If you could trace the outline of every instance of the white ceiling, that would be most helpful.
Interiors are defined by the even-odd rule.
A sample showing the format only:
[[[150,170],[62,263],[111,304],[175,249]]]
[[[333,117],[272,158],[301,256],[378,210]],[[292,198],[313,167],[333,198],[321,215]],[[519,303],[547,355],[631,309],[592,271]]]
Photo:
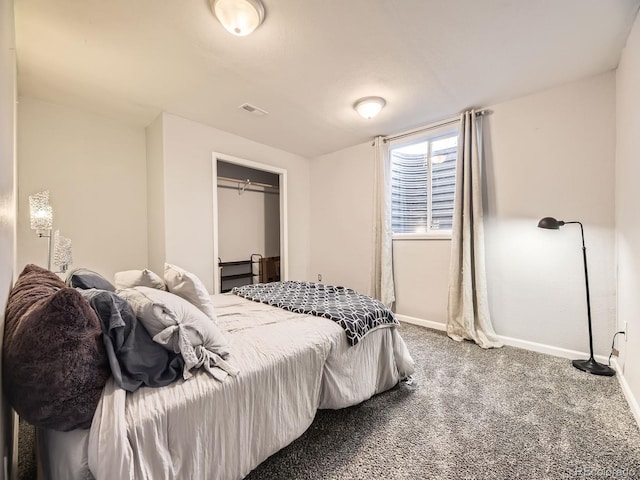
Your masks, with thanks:
[[[374,135],[395,133],[450,116],[470,106],[481,107],[615,68],[640,4],[638,0],[264,0],[266,20],[250,37],[232,37],[216,20],[205,0],[15,0],[19,94],[85,109],[135,125],[147,126],[162,110],[310,158],[366,141]],[[357,98],[372,95],[385,97],[388,105],[376,119],[362,120],[351,107]],[[246,101],[270,112],[267,116],[257,117],[237,108]]]

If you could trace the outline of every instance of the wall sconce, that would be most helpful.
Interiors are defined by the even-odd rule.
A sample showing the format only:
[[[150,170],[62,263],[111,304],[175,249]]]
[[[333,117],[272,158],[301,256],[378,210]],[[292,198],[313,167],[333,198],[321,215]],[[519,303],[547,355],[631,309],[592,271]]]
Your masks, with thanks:
[[[59,268],[59,272],[66,272],[68,266],[72,263],[71,244],[71,240],[65,237],[61,236],[58,230],[52,236],[53,218],[52,206],[49,203],[49,191],[43,191],[29,196],[30,220],[31,229],[35,230],[39,238],[48,238],[47,263],[47,268],[51,271],[52,257],[53,252],[54,264]]]
[[[251,33],[263,22],[265,14],[264,7],[260,0],[210,0],[212,9],[216,17],[227,31],[237,36],[245,36]]]
[[[370,119],[376,116],[382,109],[386,105],[386,101],[382,97],[372,96],[362,98],[356,101],[354,105],[354,109],[365,119]]]

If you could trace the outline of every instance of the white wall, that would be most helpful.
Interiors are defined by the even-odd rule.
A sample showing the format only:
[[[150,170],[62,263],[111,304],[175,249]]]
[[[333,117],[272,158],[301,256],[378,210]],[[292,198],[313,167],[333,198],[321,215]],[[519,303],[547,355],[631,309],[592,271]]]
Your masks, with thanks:
[[[620,362],[623,366],[624,375],[635,398],[640,401],[640,216],[637,211],[640,200],[640,189],[637,184],[640,177],[640,69],[640,17],[637,18],[622,55],[616,76],[617,139],[616,164],[616,216],[618,267],[618,328],[623,329],[626,321],[627,325],[627,340],[621,342],[621,353]]]
[[[307,279],[309,266],[310,197],[309,162],[306,158],[277,149],[192,121],[170,114],[163,114],[164,147],[165,225],[166,260],[193,272],[200,277],[209,291],[213,290],[214,261],[213,254],[213,219],[212,200],[213,190],[212,167],[212,153],[215,152],[286,169],[288,177],[289,275],[291,279]]]
[[[448,292],[448,279],[451,243],[449,239],[435,239],[433,240],[394,240],[393,244],[394,254],[394,278],[396,286],[396,309],[399,314],[415,318],[444,324],[446,320]]]
[[[579,226],[570,224],[555,232],[536,228],[539,219],[546,216],[583,222],[587,247],[595,350],[601,354],[607,353],[615,327],[614,183],[615,139],[615,75],[609,72],[491,107],[494,113],[488,118],[490,138],[487,157],[488,205],[485,215],[486,220],[487,268],[491,309],[496,330],[503,335],[573,350],[586,351],[588,346],[583,263]]]
[[[16,64],[14,34],[14,16],[12,0],[0,0],[0,340],[4,332],[4,315],[7,297],[12,286],[15,272],[15,233],[16,213],[15,190],[15,122],[16,78]],[[10,421],[5,415],[3,396],[0,395],[0,458],[7,462],[7,443],[5,439],[9,438]],[[0,466],[0,480],[7,478],[5,468]],[[1,382],[2,361],[0,357],[0,384]]]
[[[38,238],[30,228],[28,196],[41,190],[49,190],[54,214],[54,227],[71,240],[73,248],[73,267],[85,267],[97,271],[112,280],[114,273],[119,270],[145,267],[147,263],[146,156],[144,129],[126,126],[96,115],[30,98],[20,98],[18,108],[18,176],[19,186],[18,209],[18,267],[33,263],[46,266],[46,240]]]
[[[615,86],[614,74],[610,72],[490,107],[494,113],[488,117],[487,162],[486,166],[488,203],[486,211],[488,280],[494,326],[499,334],[573,350],[588,351],[584,284],[579,229],[567,225],[557,233],[535,228],[540,217],[554,215],[561,219],[577,219],[584,223],[589,260],[596,352],[605,353],[613,333],[615,318],[615,286],[613,214],[614,210]],[[370,268],[372,223],[371,192],[373,153],[368,143],[312,160],[312,264],[313,272],[328,272],[325,281],[367,291]],[[394,269],[397,299],[396,311],[400,314],[440,323],[446,320],[447,290],[450,241],[445,240],[394,241]]]
[[[218,188],[218,202],[219,246],[218,255],[224,262],[231,261],[248,260],[252,254],[259,254],[265,257],[280,256],[279,240],[280,230],[278,221],[280,207],[278,194],[247,190],[240,195],[237,189]]]
[[[362,144],[314,159],[311,163],[312,194],[311,199],[311,235],[312,253],[311,274],[312,280],[317,280],[317,275],[321,273],[324,283],[348,287],[364,293],[369,293],[370,285],[371,261],[373,249],[372,203],[373,199],[372,185],[374,176],[373,163],[373,148],[370,142]]]
[[[164,271],[165,251],[165,227],[164,218],[165,214],[164,203],[164,159],[163,136],[163,118],[161,114],[146,130],[146,148],[147,162],[146,166],[147,182],[147,214],[148,254],[148,266],[151,270],[160,274]]]

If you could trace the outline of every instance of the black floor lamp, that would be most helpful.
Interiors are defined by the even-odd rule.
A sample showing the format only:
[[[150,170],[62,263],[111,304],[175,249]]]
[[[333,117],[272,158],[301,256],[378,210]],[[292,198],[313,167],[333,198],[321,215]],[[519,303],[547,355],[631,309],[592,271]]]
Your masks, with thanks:
[[[608,366],[599,363],[595,361],[593,353],[593,343],[589,288],[586,249],[584,239],[583,223],[576,221],[560,221],[550,217],[545,217],[540,220],[538,224],[539,228],[558,230],[562,226],[566,224],[576,224],[580,225],[581,230],[586,292],[588,321],[590,358],[586,360],[573,360],[572,363],[575,368],[597,375],[610,376],[614,376],[616,371]]]

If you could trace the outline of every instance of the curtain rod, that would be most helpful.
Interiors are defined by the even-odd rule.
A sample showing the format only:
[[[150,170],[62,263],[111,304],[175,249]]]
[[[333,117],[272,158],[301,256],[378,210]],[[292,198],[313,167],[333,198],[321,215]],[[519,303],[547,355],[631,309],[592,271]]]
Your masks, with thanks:
[[[460,117],[456,116],[443,120],[406,132],[397,135],[387,136],[383,137],[383,142],[387,143],[391,141],[409,136],[419,133],[459,122]],[[476,112],[476,116],[482,116],[487,115],[491,113],[491,111],[486,109],[482,109]]]

